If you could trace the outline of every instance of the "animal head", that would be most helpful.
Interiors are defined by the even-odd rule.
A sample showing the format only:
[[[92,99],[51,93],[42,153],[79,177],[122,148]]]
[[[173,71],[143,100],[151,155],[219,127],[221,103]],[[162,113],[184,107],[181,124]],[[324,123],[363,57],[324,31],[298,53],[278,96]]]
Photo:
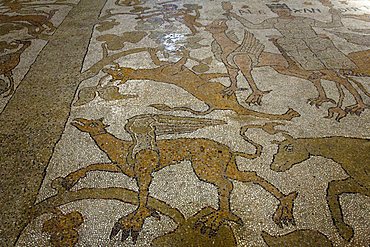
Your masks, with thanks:
[[[106,128],[110,126],[103,123],[103,121],[105,119],[102,118],[94,120],[95,119],[90,120],[82,118],[75,118],[71,123],[71,125],[75,127],[80,130],[80,131],[89,133],[89,134],[93,136],[95,135],[107,133]]]
[[[103,68],[102,71],[112,77],[111,81],[117,81],[117,80],[121,81],[121,84],[127,81],[128,77],[128,76],[132,71],[132,69],[123,67],[121,67],[117,64],[115,64],[114,67],[107,68]]]
[[[278,148],[277,153],[273,156],[273,160],[270,166],[271,170],[278,172],[282,172],[288,170],[293,166],[306,160],[310,158],[310,155],[300,139],[296,139],[287,134],[283,134],[286,140],[280,141],[273,141],[272,144],[278,144]]]
[[[208,31],[213,34],[215,33],[219,33],[224,32],[228,29],[228,27],[226,23],[227,20],[225,19],[218,19],[220,20],[215,20],[206,26],[205,30]]]

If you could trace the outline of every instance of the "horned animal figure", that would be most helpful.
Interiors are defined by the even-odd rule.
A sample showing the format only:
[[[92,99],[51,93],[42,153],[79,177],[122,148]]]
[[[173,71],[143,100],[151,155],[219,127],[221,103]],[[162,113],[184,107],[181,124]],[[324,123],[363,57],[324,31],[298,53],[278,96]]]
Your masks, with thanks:
[[[363,195],[370,196],[370,139],[363,139],[347,137],[332,137],[310,138],[294,138],[286,134],[282,134],[286,137],[286,140],[280,142],[276,141],[274,143],[278,144],[278,150],[273,159],[271,166],[272,171],[283,172],[288,170],[297,164],[299,164],[313,156],[321,156],[332,160],[341,165],[349,177],[343,180],[334,180],[329,183],[327,190],[327,194],[326,198],[334,223],[340,234],[345,240],[350,241],[354,234],[352,227],[345,223],[339,200],[339,196],[345,193],[359,193]]]
[[[202,138],[181,138],[156,140],[156,136],[165,134],[188,133],[204,127],[226,124],[220,120],[160,115],[138,115],[128,120],[125,126],[126,131],[130,133],[132,141],[121,140],[109,133],[102,119],[92,120],[80,118],[73,120],[71,124],[81,131],[88,133],[102,151],[106,153],[111,163],[93,164],[72,173],[65,177],[63,184],[66,189],[72,188],[87,172],[96,171],[121,172],[132,178],[136,179],[139,188],[138,207],[135,211],[126,216],[121,217],[114,225],[111,234],[112,239],[122,230],[122,241],[131,236],[134,243],[136,241],[146,218],[152,216],[159,218],[159,214],[149,207],[147,203],[149,194],[149,189],[154,173],[165,167],[179,163],[185,160],[190,161],[193,169],[198,178],[217,187],[219,198],[219,209],[202,217],[196,222],[195,227],[200,227],[201,234],[207,233],[211,236],[216,234],[220,226],[229,221],[235,222],[239,224],[243,223],[240,217],[231,212],[230,203],[230,195],[233,188],[232,180],[257,184],[273,195],[280,203],[273,217],[274,222],[281,226],[290,223],[294,224],[293,211],[293,202],[297,195],[296,191],[286,195],[273,185],[252,171],[240,171],[236,163],[236,156],[252,159],[260,155],[262,147],[248,139],[245,135],[246,128],[241,130],[242,138],[256,147],[256,152],[252,154],[232,151],[229,147],[213,140]]]

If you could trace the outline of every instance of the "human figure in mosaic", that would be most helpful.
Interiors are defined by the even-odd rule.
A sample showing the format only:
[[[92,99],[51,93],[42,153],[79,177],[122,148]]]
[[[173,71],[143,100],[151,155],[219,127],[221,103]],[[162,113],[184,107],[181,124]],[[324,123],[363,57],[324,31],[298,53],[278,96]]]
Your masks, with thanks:
[[[327,97],[324,89],[321,83],[322,79],[334,81],[337,85],[340,96],[335,107],[330,107],[328,117],[330,118],[334,113],[338,114],[337,119],[338,121],[349,113],[359,115],[363,112],[366,107],[361,95],[353,86],[348,78],[340,75],[340,71],[353,71],[359,68],[350,58],[337,48],[334,44],[328,37],[317,34],[314,28],[333,28],[342,27],[341,16],[337,10],[333,9],[331,3],[323,2],[323,5],[329,7],[329,13],[331,13],[331,21],[325,22],[311,18],[292,15],[292,10],[285,4],[267,4],[271,11],[279,16],[269,18],[258,24],[253,23],[231,11],[227,11],[225,15],[236,19],[244,26],[249,29],[275,29],[281,33],[281,37],[274,37],[270,39],[290,64],[294,63],[296,74],[293,70],[287,73],[292,76],[304,73],[310,74],[306,79],[312,82],[319,93],[319,97],[310,103],[319,107],[323,102],[335,103],[335,101]],[[356,104],[348,106],[343,111],[342,106],[344,96],[342,86],[350,92],[356,101]]]
[[[332,41],[326,37],[323,37],[316,33],[313,28],[334,28],[342,26],[341,18],[339,12],[331,7],[329,11],[332,15],[332,19],[329,23],[310,18],[297,16],[293,16],[290,8],[285,4],[267,4],[271,11],[279,16],[277,17],[269,18],[258,24],[255,24],[240,16],[234,13],[230,12],[230,16],[231,16],[238,20],[241,24],[249,29],[277,29],[282,35],[282,37],[278,38],[277,42],[289,55],[297,63],[304,69],[317,71],[329,69],[355,69],[356,65],[334,45]]]

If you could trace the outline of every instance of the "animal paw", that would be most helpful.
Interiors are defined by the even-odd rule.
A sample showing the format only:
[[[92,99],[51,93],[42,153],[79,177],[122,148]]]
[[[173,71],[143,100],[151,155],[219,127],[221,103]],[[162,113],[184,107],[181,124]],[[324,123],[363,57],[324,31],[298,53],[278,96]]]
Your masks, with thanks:
[[[66,190],[68,190],[72,189],[73,186],[77,184],[80,179],[86,177],[86,172],[81,170],[70,173],[68,176],[67,176],[63,178],[62,177],[61,184]]]
[[[232,85],[228,87],[227,87],[221,92],[223,96],[230,96],[234,94],[235,94],[235,93],[237,90],[237,86]]]
[[[293,225],[295,225],[295,222],[293,214],[294,201],[298,194],[297,192],[293,192],[279,199],[280,201],[279,205],[273,216],[273,220],[278,226],[282,228],[284,224],[285,225],[288,226],[290,222]]]
[[[257,90],[253,92],[252,92],[245,101],[248,105],[254,104],[257,105],[261,105],[262,97],[266,94],[272,91],[263,91]]]
[[[282,119],[285,120],[289,121],[296,117],[300,117],[301,116],[298,112],[291,108],[289,108],[286,113],[285,112],[282,116]]]
[[[220,210],[218,210],[204,216],[197,220],[194,227],[197,228],[201,227],[200,228],[200,232],[203,234],[207,234],[207,231],[209,236],[215,236],[221,225],[222,225],[227,221],[231,221],[243,226],[243,222],[240,217],[239,217],[232,213],[228,211]]]
[[[354,104],[356,105],[347,106],[345,109],[345,111],[351,114],[356,114],[357,116],[361,116],[360,115],[365,109],[366,108],[364,104]]]
[[[112,239],[119,234],[120,230],[121,232],[122,230],[121,241],[125,241],[131,234],[132,241],[135,245],[138,238],[139,234],[142,229],[145,219],[151,216],[155,217],[156,219],[160,220],[160,215],[155,211],[151,209],[145,208],[147,207],[142,207],[129,214],[128,215],[121,218],[115,223],[113,227],[110,235],[110,239]]]
[[[332,107],[328,109],[328,115],[324,118],[329,118],[327,119],[333,118],[334,114],[337,114],[335,118],[336,121],[340,122],[341,119],[347,116],[347,112],[342,109],[339,107]]]
[[[306,101],[312,106],[316,106],[316,108],[318,108],[324,103],[329,102],[334,104],[336,103],[335,100],[331,99],[332,98],[322,97],[319,97],[315,98],[311,98]]]
[[[349,242],[352,238],[354,236],[354,232],[352,227],[348,225],[343,222],[344,223],[337,223],[336,226],[341,237],[347,241]]]

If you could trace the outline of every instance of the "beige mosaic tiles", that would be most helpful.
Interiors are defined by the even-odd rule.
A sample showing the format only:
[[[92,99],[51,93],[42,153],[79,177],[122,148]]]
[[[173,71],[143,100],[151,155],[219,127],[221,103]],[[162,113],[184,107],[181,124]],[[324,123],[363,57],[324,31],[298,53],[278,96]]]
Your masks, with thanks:
[[[211,1],[170,1],[83,0],[77,1],[5,1],[1,3],[0,29],[2,53],[0,91],[4,98],[0,129],[2,214],[0,237],[5,246],[368,246],[370,233],[369,167],[370,163],[369,94],[370,73],[369,58],[370,5],[368,1]]]

